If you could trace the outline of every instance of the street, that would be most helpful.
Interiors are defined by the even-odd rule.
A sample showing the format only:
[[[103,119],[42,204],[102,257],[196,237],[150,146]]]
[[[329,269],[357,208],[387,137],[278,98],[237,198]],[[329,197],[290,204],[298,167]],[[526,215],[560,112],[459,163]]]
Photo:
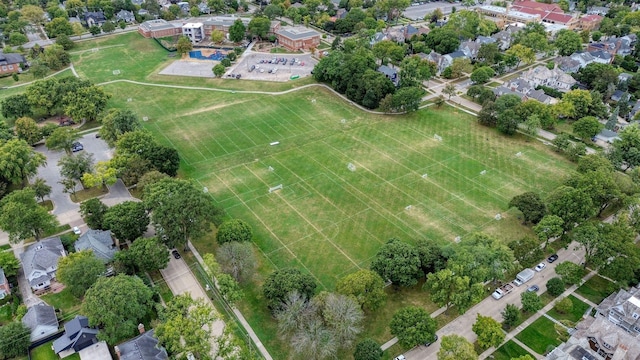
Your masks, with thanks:
[[[521,308],[521,301],[520,294],[526,291],[528,287],[535,284],[541,287],[537,294],[543,294],[546,290],[546,282],[550,279],[556,276],[554,268],[560,263],[564,261],[570,261],[579,264],[584,260],[584,252],[582,248],[576,251],[573,250],[577,243],[571,243],[567,249],[562,249],[557,253],[559,257],[555,262],[550,264],[545,259],[544,261],[547,265],[545,269],[538,273],[528,282],[515,289],[500,300],[496,300],[489,296],[460,316],[436,332],[440,339],[444,336],[455,334],[464,337],[472,343],[478,338],[472,330],[472,326],[476,320],[476,316],[478,313],[484,316],[489,316],[502,323],[502,317],[501,313],[508,304],[514,304]],[[419,346],[404,354],[407,360],[426,360],[437,359],[436,355],[440,347],[440,340],[428,347]]]

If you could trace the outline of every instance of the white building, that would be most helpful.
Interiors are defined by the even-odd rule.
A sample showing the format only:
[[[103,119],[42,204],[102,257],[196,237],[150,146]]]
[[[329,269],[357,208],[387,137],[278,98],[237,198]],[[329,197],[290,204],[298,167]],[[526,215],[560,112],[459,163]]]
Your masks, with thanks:
[[[204,36],[204,28],[203,23],[198,22],[196,23],[187,23],[182,26],[182,34],[188,38],[194,44],[198,43],[203,40]]]

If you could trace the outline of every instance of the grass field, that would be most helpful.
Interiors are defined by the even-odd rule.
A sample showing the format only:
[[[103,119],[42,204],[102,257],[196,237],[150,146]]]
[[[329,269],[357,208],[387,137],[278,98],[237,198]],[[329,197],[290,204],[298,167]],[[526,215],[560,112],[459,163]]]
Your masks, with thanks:
[[[546,353],[548,347],[552,346],[556,346],[561,343],[558,339],[558,335],[555,330],[553,322],[545,317],[540,317],[516,336],[516,338],[536,352],[542,355]]]
[[[555,307],[548,312],[550,316],[557,320],[569,320],[573,322],[576,322],[583,318],[584,313],[591,307],[571,294],[569,297],[573,303],[573,307],[571,311],[565,314],[559,313]]]
[[[31,350],[31,360],[56,360],[60,357],[53,352],[52,346],[53,340]],[[80,360],[79,353],[75,353],[64,358],[70,360]]]
[[[526,350],[516,343],[510,340],[501,346],[493,353],[491,358],[495,360],[511,360],[512,358],[516,358],[525,355],[531,355]]]
[[[605,298],[618,289],[616,285],[608,280],[598,275],[595,275],[587,281],[576,290],[577,293],[596,304],[598,304]]]
[[[112,84],[105,88],[114,94],[113,105],[133,107],[140,116],[150,116],[146,125],[160,140],[177,148],[183,160],[183,175],[197,180],[231,216],[244,219],[253,226],[258,247],[275,267],[294,266],[305,269],[315,276],[322,289],[332,289],[337,279],[360,268],[366,268],[381,245],[392,236],[411,242],[422,236],[447,242],[480,230],[510,241],[526,232],[513,212],[507,211],[507,202],[515,195],[528,190],[546,192],[558,185],[562,175],[573,166],[538,143],[506,138],[476,124],[469,116],[447,109],[422,111],[414,115],[396,118],[366,115],[323,90],[312,89],[281,96],[266,96],[193,91],[186,97],[183,90],[147,88],[129,84]],[[133,93],[148,93],[145,98],[127,103],[124,97]],[[283,190],[269,193],[268,188],[283,184]],[[280,141],[278,146],[268,146],[272,141]],[[434,134],[441,136],[443,141],[434,140]],[[493,219],[500,212],[503,220]],[[348,170],[351,162],[356,171]]]

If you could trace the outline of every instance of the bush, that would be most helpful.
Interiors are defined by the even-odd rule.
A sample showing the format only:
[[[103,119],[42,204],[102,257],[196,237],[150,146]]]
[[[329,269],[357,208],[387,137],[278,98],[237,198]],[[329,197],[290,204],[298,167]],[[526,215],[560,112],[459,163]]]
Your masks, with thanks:
[[[250,226],[245,222],[239,219],[233,219],[224,222],[220,226],[216,235],[216,239],[219,244],[223,244],[232,241],[243,242],[252,240],[252,230]]]
[[[569,297],[565,297],[557,302],[555,305],[555,309],[560,313],[562,314],[566,314],[572,311],[573,307],[573,303]]]
[[[563,293],[565,290],[565,285],[563,281],[558,277],[554,277],[548,281],[546,285],[548,293],[553,296],[556,297]]]
[[[227,67],[231,66],[231,60],[229,58],[226,58],[222,59],[220,63],[225,67]]]

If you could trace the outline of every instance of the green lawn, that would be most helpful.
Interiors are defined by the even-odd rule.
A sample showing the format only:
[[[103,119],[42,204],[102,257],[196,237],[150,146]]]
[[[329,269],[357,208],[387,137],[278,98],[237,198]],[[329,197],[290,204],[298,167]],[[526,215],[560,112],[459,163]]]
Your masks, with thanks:
[[[66,319],[74,318],[72,317],[79,311],[81,304],[81,300],[76,298],[70,293],[68,289],[65,289],[58,293],[52,293],[41,296],[44,301],[55,308],[62,311],[62,316]]]
[[[31,350],[31,360],[59,360],[59,356],[55,354],[52,349],[52,345],[53,341],[51,341]],[[78,353],[76,353],[64,358],[67,360],[80,360],[80,357]]]
[[[552,308],[547,314],[557,320],[569,320],[573,322],[576,322],[583,318],[584,313],[591,307],[589,305],[578,299],[572,295],[569,296],[573,304],[573,307],[571,311],[565,314],[562,314],[557,311],[556,307]]]
[[[7,303],[7,304],[0,306],[0,325],[3,325],[11,322],[13,319],[12,303]]]
[[[608,280],[598,275],[595,275],[578,288],[575,292],[596,304],[598,304],[605,298],[618,289],[616,285]]]
[[[555,330],[553,322],[545,317],[540,317],[516,336],[516,338],[536,352],[542,355],[545,354],[548,346],[556,346],[561,343],[558,339],[558,335]]]
[[[501,346],[493,353],[491,358],[495,360],[510,360],[513,358],[519,357],[525,355],[532,355],[529,353],[518,344],[510,340]]]

